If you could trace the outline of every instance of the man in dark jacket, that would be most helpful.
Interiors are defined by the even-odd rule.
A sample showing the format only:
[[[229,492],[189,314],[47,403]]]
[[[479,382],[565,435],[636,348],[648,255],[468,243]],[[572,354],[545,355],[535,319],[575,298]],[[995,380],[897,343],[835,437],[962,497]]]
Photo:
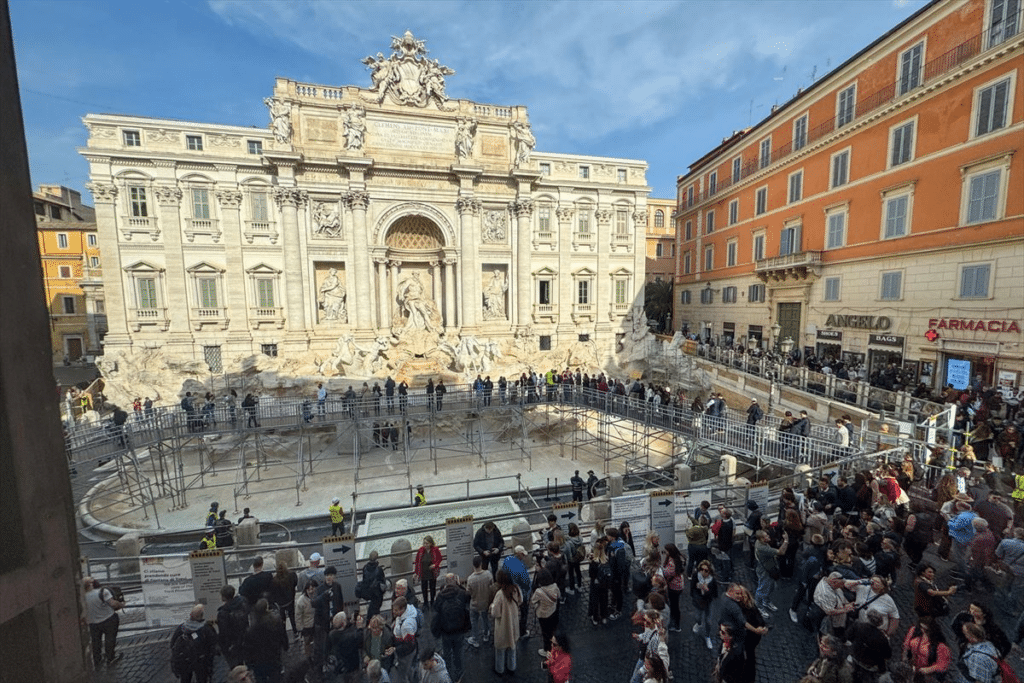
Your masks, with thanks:
[[[374,549],[370,555],[362,570],[362,578],[360,583],[363,587],[363,593],[361,597],[369,602],[366,618],[368,620],[380,613],[386,586],[385,574],[378,561],[378,553]]]
[[[218,643],[230,670],[243,662],[242,643],[249,624],[249,606],[245,598],[236,593],[234,586],[227,584],[220,591],[222,602],[217,612]]]
[[[471,621],[469,611],[470,595],[466,589],[461,586],[457,574],[449,573],[445,575],[445,585],[438,594],[434,606],[435,613],[431,627],[434,636],[440,638],[443,658],[448,665],[448,670],[453,681],[460,681],[463,675],[462,652],[465,646],[465,635],[469,630]]]
[[[474,535],[473,548],[482,557],[485,567],[489,565],[492,575],[496,575],[498,564],[505,547],[502,533],[493,522],[487,521]]]
[[[288,650],[289,643],[284,624],[277,616],[269,612],[267,599],[259,599],[253,609],[253,622],[246,633],[243,643],[245,665],[252,670],[257,681],[279,681],[282,662],[282,652]]]
[[[179,625],[170,638],[172,672],[184,683],[208,683],[212,671],[213,661],[216,651],[217,635],[213,628],[205,620],[205,613],[203,604],[197,604],[192,609],[188,620]]]
[[[341,676],[341,683],[362,683],[361,669],[360,650],[363,641],[362,626],[362,616],[357,616],[354,623],[350,622],[346,613],[342,611],[333,616],[332,629],[328,637],[329,663],[333,664],[334,671]]]
[[[326,656],[327,636],[331,629],[333,617],[344,609],[344,602],[341,587],[336,581],[337,571],[336,567],[328,566],[324,572],[324,584],[318,587],[312,602],[314,609],[314,636],[315,640],[313,658],[314,667],[318,667]]]
[[[252,573],[243,580],[239,588],[238,593],[245,598],[250,607],[254,605],[259,599],[265,597],[269,589],[273,576],[271,572],[263,570],[264,561],[262,556],[258,556],[254,558],[252,565]]]

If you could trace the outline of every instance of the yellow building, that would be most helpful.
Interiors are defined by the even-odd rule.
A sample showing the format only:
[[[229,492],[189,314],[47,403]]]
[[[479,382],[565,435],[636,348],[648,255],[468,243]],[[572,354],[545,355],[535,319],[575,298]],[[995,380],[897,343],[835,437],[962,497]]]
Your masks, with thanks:
[[[97,237],[94,208],[82,205],[80,192],[62,186],[41,185],[38,192],[33,193],[39,247],[42,263],[44,289],[50,317],[51,351],[55,363],[75,361],[101,353],[102,338],[106,331],[106,317],[103,303],[101,263]]]
[[[674,199],[664,199],[648,198],[647,203],[648,220],[646,230],[646,283],[658,281],[672,282],[676,273],[675,262],[676,257],[675,226],[672,216],[676,208]]]

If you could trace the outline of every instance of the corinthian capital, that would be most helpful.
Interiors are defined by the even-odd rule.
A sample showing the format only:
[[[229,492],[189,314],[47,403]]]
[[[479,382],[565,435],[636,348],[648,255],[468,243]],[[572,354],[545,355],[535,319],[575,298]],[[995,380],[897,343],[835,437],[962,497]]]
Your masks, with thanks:
[[[280,208],[289,207],[297,208],[305,205],[308,200],[308,194],[306,191],[293,188],[279,188],[274,190],[274,198]]]
[[[571,207],[557,207],[556,210],[556,215],[559,222],[570,222],[574,215],[575,209]]]
[[[482,203],[478,200],[470,198],[458,198],[456,202],[456,210],[461,215],[467,214],[474,215],[479,214],[482,208]]]
[[[93,194],[94,201],[98,203],[103,202],[108,203],[112,203],[116,200],[118,189],[115,185],[102,183],[89,183],[85,185]]]
[[[236,190],[217,190],[215,195],[221,207],[228,208],[238,208],[242,202],[243,196],[241,192]]]
[[[154,194],[158,203],[169,206],[175,206],[179,204],[182,198],[183,194],[182,190],[178,186],[158,185],[154,187]]]
[[[633,220],[635,224],[639,227],[646,227],[648,222],[648,216],[645,211],[637,210],[632,215]]]
[[[351,191],[343,195],[342,199],[348,207],[354,210],[365,210],[368,208],[370,197],[369,193],[364,191]]]
[[[517,217],[525,218],[529,218],[532,214],[534,207],[534,202],[529,199],[520,199],[522,200],[517,200],[510,203],[510,207]]]
[[[599,224],[606,224],[610,222],[612,216],[612,212],[608,209],[597,209],[594,213],[596,219]]]

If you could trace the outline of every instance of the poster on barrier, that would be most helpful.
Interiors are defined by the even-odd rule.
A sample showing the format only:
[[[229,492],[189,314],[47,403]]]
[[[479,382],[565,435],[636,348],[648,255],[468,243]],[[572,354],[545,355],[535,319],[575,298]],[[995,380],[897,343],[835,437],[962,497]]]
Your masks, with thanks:
[[[224,555],[223,549],[213,549],[211,550],[198,550],[190,552],[189,557],[195,602],[212,606],[216,609],[221,604],[220,593],[221,588],[227,583]]]
[[[652,491],[650,495],[650,520],[651,528],[659,534],[661,547],[669,543],[675,543],[676,526],[675,491]]]
[[[748,500],[754,500],[758,505],[758,509],[764,514],[770,514],[769,507],[770,494],[767,482],[756,482],[751,485],[748,490]]]
[[[474,532],[472,514],[461,517],[446,518],[445,522],[446,536],[446,553],[448,570],[457,575],[462,579],[466,579],[473,570],[472,559],[475,554],[473,547]]]
[[[140,573],[147,625],[153,627],[173,626],[182,623],[195,603],[195,597],[190,560],[186,557],[179,555],[147,556],[140,558]]]
[[[332,566],[338,570],[335,580],[341,587],[343,598],[346,604],[357,603],[358,600],[355,595],[357,560],[355,550],[354,536],[350,534],[323,538],[323,547],[322,552],[325,567]]]
[[[629,523],[635,546],[642,547],[643,541],[650,527],[650,495],[645,493],[620,496],[611,499],[612,506],[611,508],[612,524],[618,526],[624,521]]]

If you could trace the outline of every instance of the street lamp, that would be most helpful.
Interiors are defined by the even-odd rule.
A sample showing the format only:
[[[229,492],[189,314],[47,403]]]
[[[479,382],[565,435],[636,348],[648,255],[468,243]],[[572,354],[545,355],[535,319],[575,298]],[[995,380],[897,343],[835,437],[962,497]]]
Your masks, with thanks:
[[[772,335],[773,345],[773,349],[778,353],[779,347],[779,335],[782,329],[780,324],[776,320],[770,328]]]

